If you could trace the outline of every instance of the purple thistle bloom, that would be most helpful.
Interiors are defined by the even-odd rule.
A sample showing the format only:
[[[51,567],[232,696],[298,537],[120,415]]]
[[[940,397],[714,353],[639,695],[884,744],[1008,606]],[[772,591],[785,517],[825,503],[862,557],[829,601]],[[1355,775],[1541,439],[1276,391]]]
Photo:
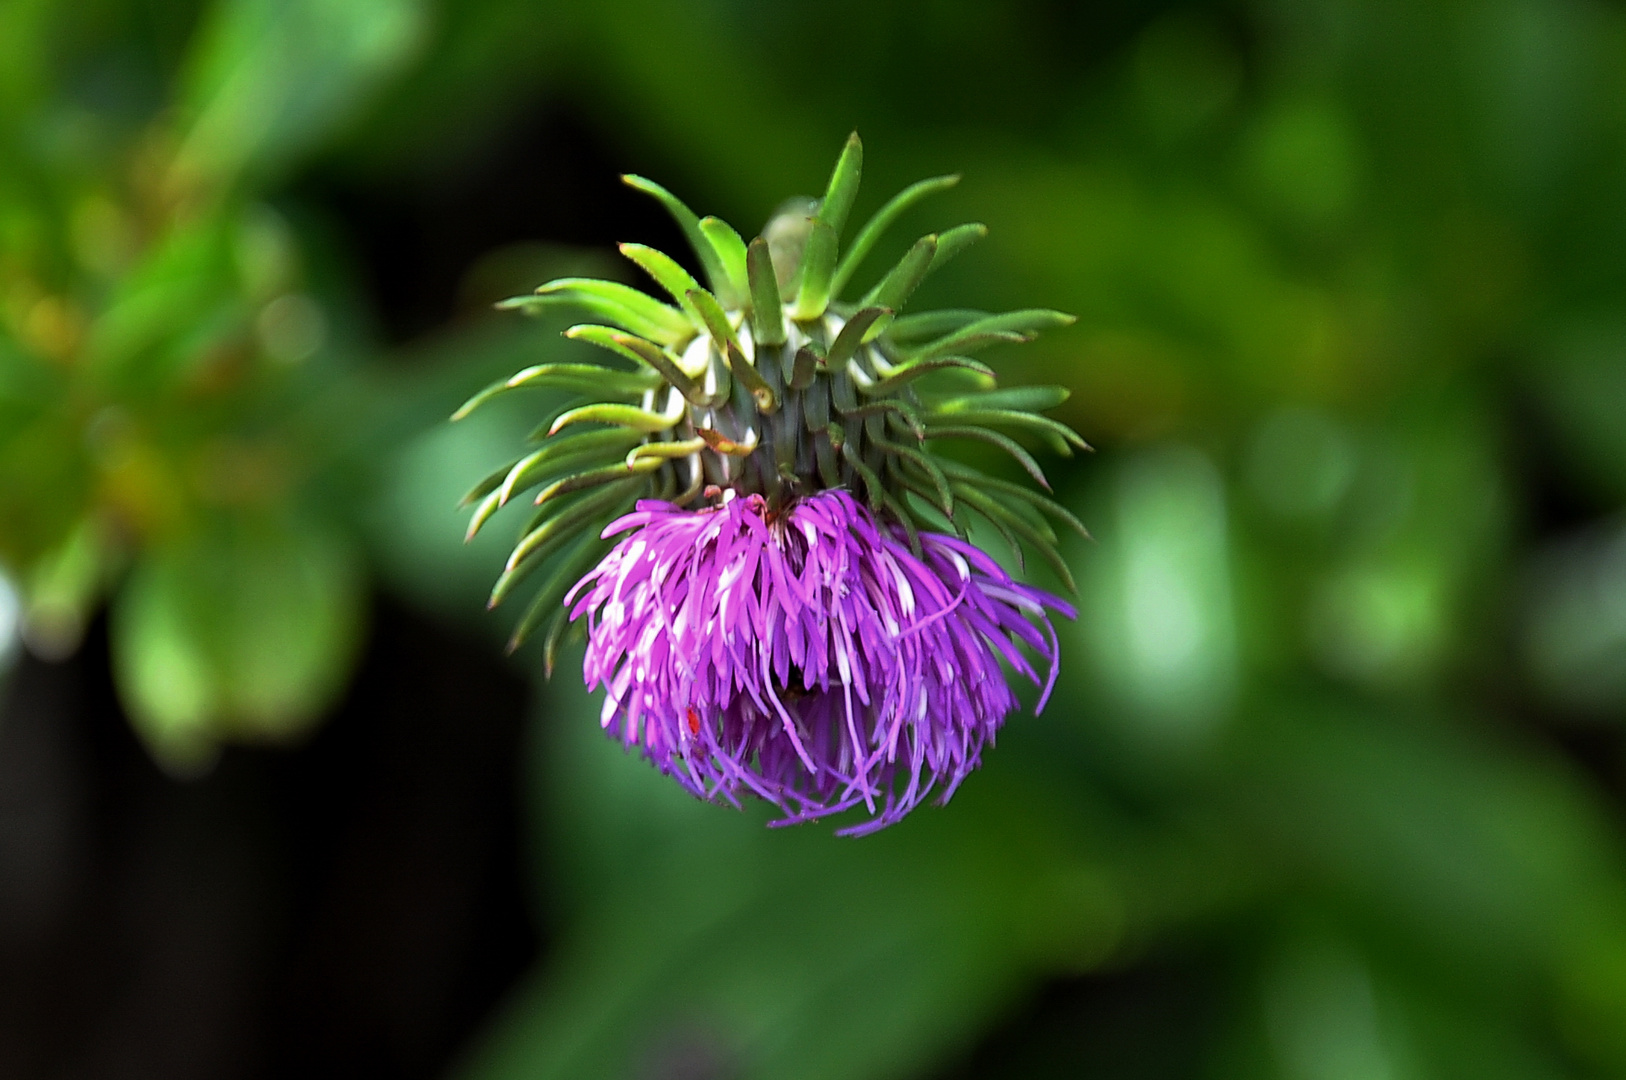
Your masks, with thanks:
[[[1074,617],[1072,607],[1052,594],[1015,582],[989,556],[955,537],[923,531],[917,557],[898,527],[884,528],[844,490],[832,488],[797,500],[775,516],[764,496],[724,491],[722,504],[693,511],[668,502],[641,501],[602,535],[626,534],[566,598],[572,620],[588,616],[585,682],[607,689],[601,723],[698,796],[735,803],[745,791],[777,804],[786,816],[774,824],[802,823],[863,804],[871,818],[842,832],[860,835],[894,823],[933,793],[946,803],[1018,702],[1003,677],[1002,662],[1042,686],[1040,710],[1054,686],[1059,647],[1046,608]],[[1044,679],[1018,645],[1026,645],[1045,662]]]
[[[845,833],[866,833],[895,822],[930,796],[947,801],[1017,704],[1006,669],[1042,684],[1041,710],[1053,689],[1060,649],[1048,612],[1075,613],[1055,595],[1018,583],[965,539],[975,514],[1001,534],[1019,563],[1030,549],[1076,592],[1052,521],[1089,537],[1078,517],[1049,496],[1050,486],[1026,442],[1070,452],[1089,445],[1064,422],[1043,414],[1069,398],[1064,386],[1000,387],[994,371],[969,353],[1072,324],[1072,315],[1038,307],[993,314],[969,309],[902,312],[929,271],[986,231],[974,223],[922,237],[866,290],[853,277],[890,220],[919,197],[954,185],[954,176],[919,182],[890,200],[841,247],[861,171],[862,143],[854,133],[844,146],[822,198],[792,200],[748,243],[718,218],[702,219],[653,180],[624,178],[661,201],[690,239],[706,276],[704,287],[668,255],[634,243],[620,248],[675,304],[619,282],[563,277],[498,306],[537,313],[565,304],[593,318],[563,332],[614,357],[613,365],[540,362],[477,392],[453,417],[525,386],[589,397],[558,412],[533,435],[534,448],[483,478],[469,493],[471,537],[514,497],[534,489],[537,508],[490,594],[494,606],[534,573],[544,578],[512,635],[511,649],[544,625],[543,666],[551,674],[561,646],[586,627],[585,682],[606,692],[602,724],[702,799],[734,803],[753,793],[779,806],[788,825],[863,806],[870,819]],[[1044,494],[937,451],[948,440],[971,441],[1003,452],[1044,490]]]

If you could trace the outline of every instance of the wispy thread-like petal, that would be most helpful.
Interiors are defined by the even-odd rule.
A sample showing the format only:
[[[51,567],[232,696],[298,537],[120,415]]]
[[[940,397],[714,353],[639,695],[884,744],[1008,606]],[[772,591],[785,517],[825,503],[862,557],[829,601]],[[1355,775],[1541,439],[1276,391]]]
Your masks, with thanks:
[[[775,803],[786,815],[776,824],[800,823],[863,805],[870,819],[843,832],[866,833],[896,822],[935,791],[944,802],[971,770],[1016,703],[1001,663],[1042,685],[1041,709],[1054,684],[1059,647],[1048,609],[1073,617],[1072,608],[1056,596],[1015,581],[981,551],[957,538],[925,531],[917,557],[899,532],[883,527],[843,489],[800,498],[776,517],[763,497],[725,492],[721,505],[695,510],[647,500],[604,531],[622,539],[567,597],[572,619],[588,618],[585,682],[606,687],[603,725],[701,798],[733,802],[745,791]],[[1028,657],[1029,650],[1046,666],[1043,678]]]

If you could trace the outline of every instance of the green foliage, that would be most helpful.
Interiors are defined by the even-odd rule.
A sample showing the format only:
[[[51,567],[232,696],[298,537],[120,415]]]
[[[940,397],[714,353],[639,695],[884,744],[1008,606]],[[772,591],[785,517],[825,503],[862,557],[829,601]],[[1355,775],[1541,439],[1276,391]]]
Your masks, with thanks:
[[[907,459],[915,506],[938,506],[993,551],[1032,535],[1077,573],[1082,601],[1063,685],[1045,718],[1017,722],[956,802],[858,850],[691,807],[596,741],[585,702],[564,682],[549,689],[539,873],[568,932],[558,952],[515,999],[466,1075],[639,1075],[687,1052],[741,1076],[930,1074],[1047,977],[1199,955],[1216,998],[1206,1026],[1171,1025],[1156,1009],[1130,1018],[1108,1052],[1047,1064],[1039,1051],[1001,1075],[1334,1077],[1626,1075],[1619,1011],[1626,919],[1618,802],[1556,753],[1542,724],[1576,725],[1613,746],[1622,708],[1619,533],[1622,274],[1611,255],[1626,236],[1619,200],[1622,19],[1600,8],[1531,2],[1475,7],[1323,3],[1144,15],[1082,31],[1035,4],[894,13],[793,3],[771,15],[620,0],[570,24],[597,46],[616,115],[720,204],[764,208],[813,171],[834,132],[859,125],[871,144],[866,187],[954,165],[969,179],[925,182],[874,215],[885,226],[913,220],[927,192],[990,225],[975,261],[885,245],[880,228],[858,227],[831,275],[831,296],[851,302],[880,275],[939,311],[903,311],[885,328],[902,362],[885,391],[930,373],[952,381],[920,395],[927,434],[1043,402],[1105,450],[1094,470],[1044,463],[1057,492],[1042,495],[993,452]],[[1080,314],[1070,332],[996,355],[1017,382],[1061,384],[1074,394],[1007,397],[990,385],[978,351],[1049,326],[974,310],[1037,301]],[[1530,453],[1596,524],[1548,550],[1530,538]],[[1091,881],[1088,898],[1031,884],[1045,865]],[[977,78],[943,79],[940,59],[955,48],[984,58]],[[830,351],[824,342],[790,358],[786,383]],[[984,835],[1036,845],[1010,863]],[[983,230],[936,233],[948,253]],[[982,440],[1030,433],[990,422]],[[1086,523],[1100,542],[1069,540]]]
[[[767,496],[775,508],[818,486],[843,486],[861,492],[874,513],[899,524],[918,548],[918,530],[936,513],[963,536],[971,523],[955,516],[954,497],[996,528],[1020,565],[1026,546],[1039,554],[1069,591],[1075,584],[1049,528],[1023,498],[994,487],[960,491],[946,480],[927,439],[976,439],[1006,450],[1048,489],[1036,460],[1008,431],[1069,454],[1088,445],[1064,423],[1038,414],[1068,397],[1058,386],[995,390],[991,369],[956,355],[1003,342],[1020,343],[1074,320],[1058,311],[1028,310],[961,320],[958,312],[916,315],[903,342],[886,334],[897,311],[934,268],[987,230],[978,224],[923,238],[855,307],[833,297],[842,230],[858,192],[864,147],[854,132],[838,157],[823,198],[811,206],[793,199],[749,245],[715,216],[702,220],[667,190],[638,175],[622,179],[661,202],[686,234],[717,293],[701,288],[672,257],[640,244],[621,244],[619,250],[669,294],[678,306],[656,305],[616,283],[568,278],[498,303],[500,309],[543,312],[548,301],[572,299],[628,328],[635,324],[663,331],[648,338],[589,323],[568,328],[565,337],[593,344],[635,366],[634,372],[572,364],[537,364],[478,392],[452,415],[455,421],[513,389],[546,386],[623,399],[574,405],[551,420],[541,449],[486,478],[465,501],[477,501],[467,533],[472,539],[514,493],[551,478],[535,501],[539,506],[562,494],[646,476],[622,498],[587,504],[599,511],[557,516],[522,537],[490,598],[493,606],[550,556],[574,561],[590,542],[563,554],[574,535],[590,538],[640,493],[687,505],[719,486]],[[583,421],[643,433],[624,461],[561,453],[560,430]],[[880,238],[881,227],[920,194],[945,186],[935,181],[905,189],[859,235],[864,246]],[[972,369],[980,379],[951,389],[938,375]],[[543,664],[552,671],[558,633],[550,633]],[[531,609],[513,643],[539,623]],[[917,510],[912,497],[926,497],[929,510]],[[688,332],[664,332],[681,323]]]
[[[787,348],[763,385],[804,390],[880,342],[888,372],[808,404],[818,473],[872,494],[863,441],[895,459],[911,524],[966,532],[1040,581],[1076,576],[1081,619],[1064,629],[1064,679],[1042,718],[1017,718],[953,804],[857,844],[694,803],[602,739],[584,693],[561,677],[539,697],[532,834],[538,910],[554,946],[468,1055],[467,1077],[668,1075],[697,1055],[737,1077],[933,1075],[1057,979],[1141,972],[1157,1000],[1194,991],[1158,982],[1170,966],[1200,970],[1201,1024],[1128,996],[990,1064],[997,1075],[1240,1078],[1626,1076],[1626,909],[1618,751],[1626,708],[1626,319],[1624,17],[1606,5],[1519,0],[1487,4],[899,5],[612,0],[571,6],[488,0],[425,9],[398,0],[150,5],[0,4],[0,564],[24,596],[30,647],[63,651],[106,599],[122,692],[154,748],[179,770],[197,768],[220,738],[283,739],[305,729],[354,654],[363,558],[387,589],[476,626],[494,579],[539,587],[516,626],[569,666],[558,599],[600,550],[592,533],[696,442],[671,438],[641,390],[659,379],[701,399],[743,400],[731,352],[685,367],[720,306],[736,339],[781,346],[789,316],[877,310],[858,348],[834,335]],[[515,306],[538,318],[455,330],[387,365],[352,364],[342,267],[276,206],[313,152],[365,186],[486,148],[518,108],[566,104],[612,154],[680,178],[686,199],[753,226],[790,190],[821,224],[754,241],[639,178],[695,246],[693,269],[643,256],[657,286],[574,265]],[[833,147],[854,126],[871,141],[860,193],[854,152],[821,190]],[[1071,433],[1030,418],[1040,408],[1103,449],[1070,461]],[[692,439],[734,458],[744,434],[707,429]],[[466,492],[483,529],[465,548],[456,503]],[[499,375],[477,411],[454,426],[444,416]],[[602,482],[508,509],[576,475]],[[776,272],[812,242],[812,278]]]
[[[146,109],[88,118],[74,99],[85,70],[107,79],[143,69],[134,41],[80,24],[73,5],[12,7],[6,48],[61,58],[52,69],[13,69],[13,110],[0,130],[0,308],[0,565],[22,585],[27,640],[47,655],[71,650],[102,600],[113,599],[111,630],[120,692],[138,729],[161,762],[186,773],[208,764],[222,739],[287,740],[310,726],[344,684],[358,642],[363,575],[345,526],[320,495],[341,443],[314,404],[343,378],[333,299],[317,296],[294,230],[262,197],[263,187],[336,130],[421,37],[423,10],[408,0],[335,4],[240,1],[212,5],[166,80],[176,87],[172,101],[148,99]],[[41,139],[41,130],[75,128],[78,136]]]
[[[289,525],[230,520],[205,526],[204,534],[182,539],[144,553],[117,594],[112,615],[115,668],[127,713],[160,762],[177,773],[191,773],[211,764],[221,738],[283,742],[303,734],[346,680],[357,643],[362,600],[356,557],[344,540],[309,524]]]

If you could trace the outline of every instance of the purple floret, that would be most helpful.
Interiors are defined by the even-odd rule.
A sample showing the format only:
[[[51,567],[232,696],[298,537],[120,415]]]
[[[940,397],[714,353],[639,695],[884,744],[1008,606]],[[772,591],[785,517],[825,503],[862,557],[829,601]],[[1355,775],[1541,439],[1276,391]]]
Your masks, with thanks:
[[[754,793],[784,811],[779,825],[809,821],[863,804],[871,819],[842,832],[860,835],[896,822],[936,790],[946,803],[1017,703],[1001,662],[1044,687],[1037,708],[1042,709],[1055,683],[1059,645],[1046,608],[1074,617],[1073,608],[1052,594],[1016,582],[987,555],[953,536],[921,533],[922,558],[842,489],[802,498],[775,518],[762,496],[725,493],[723,505],[696,511],[648,500],[604,530],[605,537],[628,533],[570,593],[571,618],[589,617],[584,680],[607,690],[601,723],[700,798],[737,803],[741,792]],[[1019,645],[1025,645],[1045,661],[1043,681]]]

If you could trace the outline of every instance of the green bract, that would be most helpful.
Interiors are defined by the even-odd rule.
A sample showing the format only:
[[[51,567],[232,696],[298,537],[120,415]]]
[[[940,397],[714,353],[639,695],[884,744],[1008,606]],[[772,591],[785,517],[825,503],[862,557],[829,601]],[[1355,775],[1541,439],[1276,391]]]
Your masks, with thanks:
[[[862,498],[880,519],[898,523],[917,547],[920,528],[965,534],[970,513],[983,517],[1004,537],[1020,562],[1024,544],[1036,551],[1072,586],[1047,517],[1084,532],[1076,517],[1043,495],[934,454],[934,443],[955,439],[980,440],[1007,452],[1045,489],[1050,485],[1023,441],[1036,441],[1066,455],[1087,445],[1070,427],[1041,414],[1069,395],[1061,386],[998,388],[993,371],[971,355],[996,343],[1028,341],[1041,330],[1068,325],[1074,317],[1053,310],[901,312],[927,275],[987,231],[972,223],[923,237],[862,292],[849,287],[884,231],[917,200],[955,185],[955,175],[919,181],[891,199],[856,231],[844,250],[841,241],[859,186],[863,146],[855,133],[848,138],[821,200],[794,204],[748,243],[716,217],[699,218],[670,192],[641,176],[623,178],[665,205],[692,244],[707,278],[703,287],[671,257],[640,244],[620,247],[671,300],[666,304],[623,284],[578,278],[556,280],[498,306],[536,312],[567,304],[598,319],[564,331],[606,351],[606,365],[543,364],[481,390],[453,416],[458,419],[494,396],[522,386],[553,387],[594,399],[561,412],[540,431],[539,448],[490,474],[465,497],[475,507],[469,536],[516,495],[536,489],[537,514],[523,533],[491,595],[496,605],[532,570],[550,564],[552,572],[515,630],[514,646],[551,616],[545,651],[549,668],[568,621],[562,595],[601,553],[601,529],[642,497],[698,507],[722,489],[763,494],[776,511],[815,491],[843,486]]]

